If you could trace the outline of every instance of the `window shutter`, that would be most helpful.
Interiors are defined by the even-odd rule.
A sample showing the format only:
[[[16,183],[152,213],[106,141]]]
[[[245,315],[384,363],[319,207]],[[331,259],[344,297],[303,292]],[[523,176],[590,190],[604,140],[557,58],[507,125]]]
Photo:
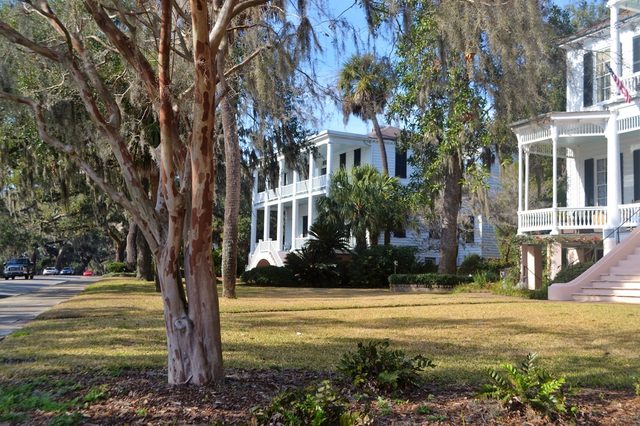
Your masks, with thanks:
[[[595,206],[594,193],[594,159],[588,159],[584,161],[584,179],[585,201],[585,206]]]
[[[360,166],[361,162],[361,149],[359,148],[354,150],[354,167]]]
[[[342,169],[346,168],[346,164],[347,162],[346,157],[346,153],[341,153],[339,157],[339,165],[341,169]]]
[[[640,201],[640,150],[633,150],[633,170],[634,192],[634,198],[633,202],[637,202]]]
[[[620,204],[624,204],[624,171],[623,154],[624,153],[620,152],[620,161],[619,165],[620,171]]]
[[[592,52],[586,52],[583,57],[583,106],[586,107],[593,105],[593,83],[594,61],[594,57]]]

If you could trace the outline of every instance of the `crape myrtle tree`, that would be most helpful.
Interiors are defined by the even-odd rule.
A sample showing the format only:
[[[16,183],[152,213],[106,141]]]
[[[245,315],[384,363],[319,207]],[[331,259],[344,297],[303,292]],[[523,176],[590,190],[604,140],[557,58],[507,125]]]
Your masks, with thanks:
[[[214,134],[218,106],[225,94],[218,84],[228,73],[237,72],[245,61],[225,71],[219,64],[225,57],[226,36],[244,27],[231,25],[235,18],[257,11],[252,25],[275,25],[275,18],[285,21],[285,3],[280,1],[244,0],[139,1],[135,2],[89,0],[53,3],[43,0],[18,2],[0,22],[0,35],[26,56],[36,57],[43,68],[55,70],[62,76],[61,80],[84,105],[94,130],[94,137],[87,142],[97,144],[115,158],[126,191],[119,191],[94,168],[75,141],[58,138],[50,132],[46,114],[46,91],[26,93],[15,87],[4,85],[0,99],[23,105],[32,111],[41,139],[56,150],[64,154],[104,192],[127,211],[144,236],[157,261],[157,272],[163,300],[168,352],[168,381],[173,384],[191,383],[196,384],[223,383],[219,307],[211,255],[213,195],[215,173]],[[158,181],[156,195],[147,187],[129,149],[123,124],[128,121],[121,103],[128,93],[113,91],[113,83],[122,79],[129,81],[129,89],[146,98],[149,106],[157,116],[159,144],[155,150]],[[113,62],[123,64],[116,77],[102,67]],[[179,277],[180,264],[184,270],[184,281]],[[248,62],[253,52],[246,52]]]

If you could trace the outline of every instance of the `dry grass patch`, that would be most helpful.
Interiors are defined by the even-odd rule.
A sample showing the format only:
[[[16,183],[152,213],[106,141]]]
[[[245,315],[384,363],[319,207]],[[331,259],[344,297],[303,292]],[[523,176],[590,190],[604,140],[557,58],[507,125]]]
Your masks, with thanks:
[[[433,359],[438,367],[428,374],[435,380],[447,383],[476,384],[485,380],[485,370],[505,361],[514,362],[533,350],[541,355],[543,365],[554,372],[566,374],[570,383],[593,387],[631,387],[631,377],[640,373],[639,346],[640,306],[626,305],[564,303],[520,299],[483,294],[433,295],[427,294],[395,294],[382,290],[265,288],[238,287],[239,300],[221,300],[224,354],[227,366],[249,368],[287,367],[314,369],[333,369],[343,352],[353,349],[358,341],[389,338],[394,346],[413,354],[423,353]],[[27,373],[36,374],[53,370],[71,371],[79,367],[118,372],[125,368],[159,367],[165,365],[165,339],[160,296],[153,292],[153,284],[110,279],[91,286],[82,294],[48,312],[19,332],[0,342],[0,378]]]

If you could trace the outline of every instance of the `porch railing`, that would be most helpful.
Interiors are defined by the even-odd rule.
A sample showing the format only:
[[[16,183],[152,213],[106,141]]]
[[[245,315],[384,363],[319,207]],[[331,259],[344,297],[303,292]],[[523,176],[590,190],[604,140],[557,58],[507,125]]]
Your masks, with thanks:
[[[519,212],[519,224],[518,228],[519,232],[545,231],[562,230],[595,229],[603,229],[607,222],[607,214],[606,207],[583,207],[573,208],[563,207],[554,209],[550,208]],[[621,215],[627,206],[621,206]]]
[[[309,189],[309,185],[312,185],[312,190],[321,190],[326,188],[327,184],[327,175],[322,175],[313,178],[312,180],[308,180],[298,181],[295,186],[292,184],[286,185],[279,188],[270,189],[269,191],[263,191],[256,194],[254,201],[256,203],[260,203],[282,197],[288,197],[292,195],[306,193]]]

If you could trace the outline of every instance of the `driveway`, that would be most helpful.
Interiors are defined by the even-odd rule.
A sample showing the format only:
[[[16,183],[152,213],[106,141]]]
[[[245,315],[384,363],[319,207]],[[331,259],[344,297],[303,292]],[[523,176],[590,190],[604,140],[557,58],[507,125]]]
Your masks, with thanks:
[[[0,340],[9,334],[23,327],[26,323],[57,304],[66,300],[83,290],[86,285],[98,281],[101,277],[59,276],[38,276],[31,280],[26,280],[18,278],[11,280],[0,280]]]

